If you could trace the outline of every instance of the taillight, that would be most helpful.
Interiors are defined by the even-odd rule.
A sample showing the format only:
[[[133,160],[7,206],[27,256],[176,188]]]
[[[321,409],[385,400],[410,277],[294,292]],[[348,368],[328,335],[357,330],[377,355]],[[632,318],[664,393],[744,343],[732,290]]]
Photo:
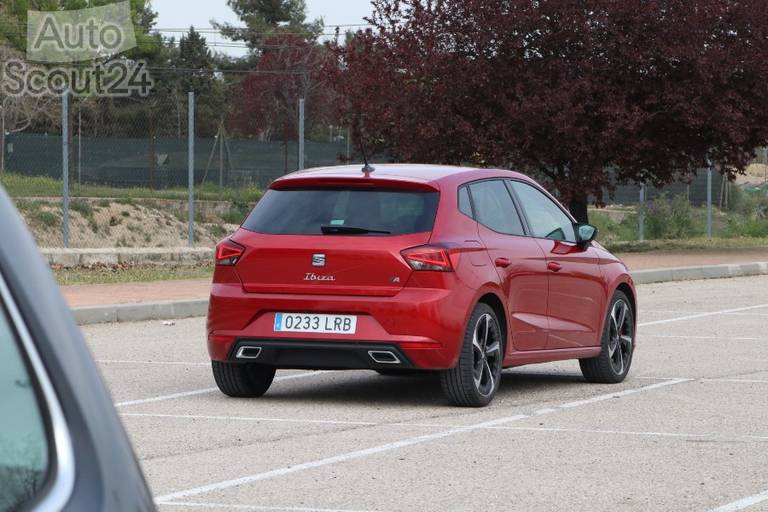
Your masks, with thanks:
[[[231,266],[236,264],[245,251],[244,247],[230,240],[225,240],[217,246],[215,255],[216,265],[225,266]]]
[[[401,253],[406,262],[410,265],[413,270],[420,271],[431,271],[450,272],[454,270],[446,248],[431,246],[421,246],[404,250]]]

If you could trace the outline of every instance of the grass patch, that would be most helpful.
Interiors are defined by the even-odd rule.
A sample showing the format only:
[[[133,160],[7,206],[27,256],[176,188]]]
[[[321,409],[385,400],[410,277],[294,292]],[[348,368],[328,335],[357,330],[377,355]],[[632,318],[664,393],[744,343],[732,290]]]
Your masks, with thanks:
[[[237,201],[233,203],[229,210],[221,218],[227,223],[240,225],[251,211],[253,207],[250,203]]]
[[[211,279],[213,272],[213,265],[205,264],[198,265],[170,266],[149,265],[127,266],[103,266],[68,268],[52,268],[56,278],[60,286],[100,284],[114,284],[138,282],[168,281],[194,279]]]
[[[183,200],[188,199],[188,190],[184,188],[175,188],[156,190],[145,188],[118,188],[106,186],[70,183],[70,193],[72,197],[107,198],[119,199],[124,204],[132,204],[132,200],[145,198]],[[0,177],[0,182],[11,197],[58,197],[62,195],[63,187],[62,180],[41,176],[28,176],[5,172]],[[236,188],[227,188],[207,183],[194,188],[194,196],[196,200],[224,201],[253,203],[258,201],[264,193],[258,188],[253,186]]]
[[[70,209],[81,214],[84,218],[88,219],[92,219],[94,214],[94,210],[90,203],[83,199],[75,199],[70,202]]]
[[[50,211],[42,210],[37,210],[30,214],[29,218],[31,222],[39,224],[46,227],[51,228],[57,227],[60,223],[59,216],[54,213]]]

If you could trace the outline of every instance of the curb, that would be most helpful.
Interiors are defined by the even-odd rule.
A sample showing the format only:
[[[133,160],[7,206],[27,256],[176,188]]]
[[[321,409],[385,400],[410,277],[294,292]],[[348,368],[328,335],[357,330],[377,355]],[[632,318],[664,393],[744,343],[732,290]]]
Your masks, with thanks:
[[[171,301],[144,303],[76,307],[71,310],[78,325],[89,325],[106,323],[133,322],[156,320],[167,320],[206,316],[208,307],[208,299],[198,300]]]
[[[207,298],[197,300],[169,301],[158,302],[78,307],[72,309],[75,319],[80,326],[107,323],[151,321],[152,320],[172,320],[206,316],[208,305]],[[692,267],[681,267],[637,271],[630,273],[636,285],[645,284],[751,276],[768,275],[768,261],[742,264],[732,264]]]
[[[732,264],[690,267],[680,267],[646,270],[631,272],[632,277],[636,284],[645,284],[699,280],[729,278],[762,275],[768,274],[768,262],[756,262],[752,263]]]
[[[131,265],[148,264],[166,264],[170,263],[187,264],[193,264],[212,261],[213,248],[198,248],[181,247],[179,248],[116,248],[94,249],[72,249],[50,248],[41,249],[42,254],[49,265],[56,265],[67,268],[94,265],[114,265],[127,264]]]

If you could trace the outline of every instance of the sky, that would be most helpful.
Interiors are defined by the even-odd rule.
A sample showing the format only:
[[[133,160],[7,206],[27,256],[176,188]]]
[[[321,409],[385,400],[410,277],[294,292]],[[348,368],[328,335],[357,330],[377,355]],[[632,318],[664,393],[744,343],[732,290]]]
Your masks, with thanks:
[[[220,22],[228,22],[238,25],[242,25],[227,5],[225,0],[207,0],[203,1],[177,0],[152,0],[153,9],[158,12],[156,27],[160,28],[187,29],[192,26],[198,29],[210,28],[212,18]],[[327,33],[333,32],[332,25],[347,25],[364,23],[362,18],[371,14],[372,8],[369,0],[306,0],[308,11],[308,19],[324,18]],[[245,53],[245,49],[220,46],[216,45],[226,41],[219,36],[209,33],[204,33],[205,37],[212,45],[212,49],[235,56],[241,56]],[[176,35],[178,40],[179,33],[164,32],[167,36]]]

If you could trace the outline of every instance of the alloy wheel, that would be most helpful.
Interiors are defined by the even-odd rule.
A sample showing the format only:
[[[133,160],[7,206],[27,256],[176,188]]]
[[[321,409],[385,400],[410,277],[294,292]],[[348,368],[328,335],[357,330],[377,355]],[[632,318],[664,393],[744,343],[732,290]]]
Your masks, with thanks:
[[[618,375],[622,375],[629,365],[631,359],[634,339],[634,327],[632,323],[629,305],[623,300],[617,300],[611,311],[609,322],[608,354],[612,370]]]
[[[481,395],[488,396],[495,390],[497,382],[500,377],[502,360],[500,337],[493,318],[490,314],[483,314],[477,321],[474,328],[472,341],[473,345],[473,376],[476,388]]]

